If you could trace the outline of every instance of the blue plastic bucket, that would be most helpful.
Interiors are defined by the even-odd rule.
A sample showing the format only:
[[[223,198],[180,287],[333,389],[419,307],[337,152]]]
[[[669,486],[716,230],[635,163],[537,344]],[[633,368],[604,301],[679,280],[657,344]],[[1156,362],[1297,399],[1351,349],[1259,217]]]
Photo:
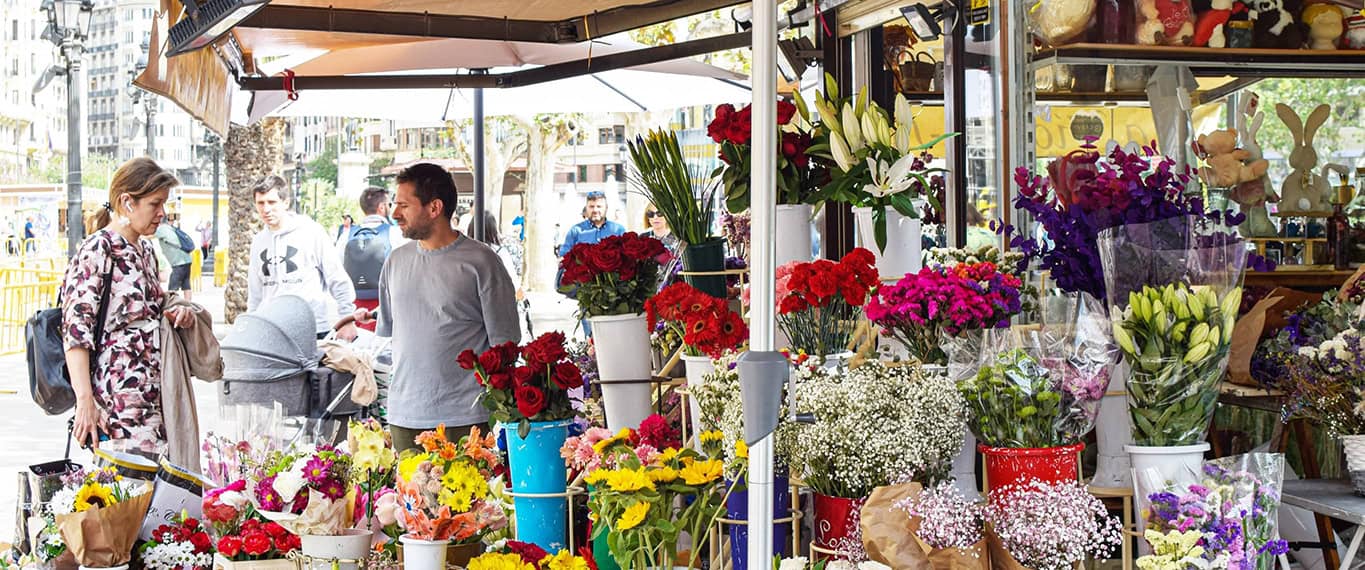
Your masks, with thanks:
[[[566,490],[567,468],[559,453],[567,437],[570,420],[548,422],[532,422],[526,438],[521,438],[517,432],[517,424],[502,424],[507,440],[509,460],[509,472],[514,493],[541,494],[563,494]],[[567,497],[514,497],[517,540],[533,543],[551,552],[570,547],[567,543]]]

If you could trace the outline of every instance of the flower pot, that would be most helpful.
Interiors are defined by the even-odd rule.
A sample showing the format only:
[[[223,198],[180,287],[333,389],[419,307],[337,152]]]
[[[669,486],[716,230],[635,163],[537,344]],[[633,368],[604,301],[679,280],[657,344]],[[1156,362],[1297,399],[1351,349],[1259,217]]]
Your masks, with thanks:
[[[861,244],[873,253],[880,278],[884,280],[896,280],[908,273],[918,272],[922,266],[922,224],[919,219],[906,217],[891,208],[886,209],[887,242],[884,250],[878,251],[872,214],[872,208],[858,207],[852,209],[855,216],[857,230]]]
[[[1357,495],[1365,495],[1365,435],[1350,435],[1341,437],[1346,461],[1346,466]]]
[[[268,560],[250,561],[232,561],[228,559],[220,554],[214,554],[213,566],[213,570],[295,570],[295,563],[291,560],[284,558]]]
[[[806,262],[812,259],[812,233],[811,220],[813,216],[813,206],[805,204],[799,205],[776,205],[775,234],[780,237],[776,244],[775,266],[779,266],[795,261]]]
[[[1190,484],[1199,482],[1202,477],[1202,467],[1204,455],[1211,447],[1209,443],[1200,443],[1193,445],[1164,447],[1129,445],[1124,448],[1129,454],[1133,472],[1133,487],[1137,499],[1136,510],[1139,516],[1139,528],[1146,528],[1145,517],[1141,514],[1151,505],[1147,498],[1152,493],[1165,490],[1172,486],[1183,488]],[[1150,548],[1145,541],[1139,541],[1140,554],[1150,553]]]
[[[533,422],[526,438],[520,437],[515,424],[503,425],[508,444],[509,470],[513,492],[523,494],[559,496],[514,497],[517,540],[533,543],[551,552],[567,547],[567,498],[562,495],[566,490],[567,467],[558,452],[567,438],[570,420],[547,422]]]
[[[1129,364],[1120,358],[1112,370],[1108,389],[1101,401],[1095,427],[1097,443],[1097,457],[1096,472],[1089,485],[1099,488],[1127,489],[1132,486],[1130,459],[1125,447],[1134,443],[1129,423],[1128,397],[1126,391],[1126,379],[1129,375]]]
[[[1015,448],[993,447],[978,443],[978,449],[983,455],[987,478],[988,490],[1001,490],[1008,486],[1025,484],[1029,481],[1035,479],[1048,483],[1076,482],[1079,476],[1078,467],[1079,453],[1084,447],[1083,442],[1071,445],[1043,448]]]
[[[651,412],[652,394],[649,333],[645,314],[635,314],[591,317],[589,321],[594,331],[594,342],[608,428],[614,432],[624,428],[636,428]]]
[[[446,570],[447,557],[450,540],[426,540],[415,538],[406,534],[399,539],[403,547],[403,568],[410,570]]]
[[[815,545],[821,548],[838,552],[847,552],[855,546],[861,549],[861,542],[859,526],[860,510],[866,498],[855,499],[836,497],[813,493],[813,506],[814,512],[813,523],[815,531]],[[844,559],[838,555],[828,555],[823,553],[815,557],[817,560]]]
[[[358,562],[364,559],[369,552],[373,535],[372,531],[363,529],[346,529],[339,535],[300,535],[301,550],[304,555],[313,559],[309,567],[314,570],[334,569],[347,570],[357,570],[359,566]],[[333,560],[341,561],[334,565]]]
[[[609,547],[609,529],[605,529],[608,531],[596,536],[591,539],[591,551],[593,560],[599,570],[621,570],[620,566],[612,556]],[[599,522],[589,520],[589,537],[593,537],[597,530],[595,525]],[[587,488],[590,499],[595,491],[593,485],[588,485]],[[599,521],[604,524],[606,521]]]
[[[731,569],[736,570],[747,570],[748,546],[747,539],[749,530],[747,524],[726,524],[730,543]],[[789,518],[791,501],[789,479],[784,476],[774,476],[773,503],[773,519]],[[747,489],[742,480],[731,492],[726,502],[726,518],[731,520],[748,521]],[[784,557],[789,553],[791,522],[773,523],[772,538],[774,554]],[[727,486],[733,485],[737,482],[727,481]]]
[[[686,364],[686,378],[689,391],[689,406],[691,430],[690,434],[694,440],[702,430],[701,411],[694,390],[703,383],[703,376],[710,373],[715,369],[712,359],[707,356],[693,356],[683,355],[682,359]]]
[[[683,268],[685,272],[720,272],[725,270],[725,241],[721,238],[716,238],[697,244],[690,244],[685,247],[682,253]],[[695,276],[685,275],[684,279],[688,284],[701,291],[714,297],[723,298],[727,297],[727,280],[725,275],[701,275]]]

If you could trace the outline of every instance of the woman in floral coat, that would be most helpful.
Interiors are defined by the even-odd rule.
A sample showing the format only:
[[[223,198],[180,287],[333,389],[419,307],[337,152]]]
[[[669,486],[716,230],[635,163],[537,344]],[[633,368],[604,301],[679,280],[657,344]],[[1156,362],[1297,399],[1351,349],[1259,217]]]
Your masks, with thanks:
[[[122,165],[113,175],[107,203],[86,223],[89,234],[69,263],[62,288],[64,337],[67,367],[77,400],[73,436],[78,443],[99,448],[101,436],[107,436],[106,449],[155,457],[165,451],[166,437],[160,397],[162,368],[159,326],[165,294],[159,279],[153,242],[142,239],[153,235],[165,217],[164,206],[179,180],[148,158],[136,158]],[[108,300],[102,335],[96,348],[97,318],[106,278],[110,279]],[[176,327],[183,328],[195,325],[191,311],[182,309],[171,315]]]

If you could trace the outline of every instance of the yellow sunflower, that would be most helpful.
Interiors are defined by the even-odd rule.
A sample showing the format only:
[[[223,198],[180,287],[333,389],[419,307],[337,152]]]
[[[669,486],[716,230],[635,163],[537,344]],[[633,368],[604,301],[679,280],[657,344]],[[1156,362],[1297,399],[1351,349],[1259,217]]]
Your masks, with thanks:
[[[661,465],[669,463],[678,457],[680,449],[670,447],[663,450],[656,459],[656,462]]]
[[[734,452],[736,458],[744,459],[748,459],[748,447],[746,443],[742,440],[737,440],[735,447],[735,454]]]
[[[709,459],[707,460],[691,462],[681,470],[680,474],[686,484],[691,485],[703,485],[711,482],[721,477],[723,470],[723,461]]]
[[[498,553],[486,553],[471,560],[468,566],[468,570],[535,570],[534,566],[524,562],[519,555],[511,553],[506,554]]]
[[[607,477],[607,482],[608,486],[612,491],[621,492],[627,492],[638,491],[644,489],[655,490],[654,482],[646,475],[645,469],[641,468],[639,469],[621,469],[611,472]]]
[[[674,481],[678,478],[678,471],[670,467],[661,467],[648,470],[646,473],[650,480],[655,483],[664,484],[670,483]]]
[[[540,562],[540,566],[545,570],[587,570],[588,566],[584,558],[574,555],[566,550],[561,550],[557,554],[547,557]]]
[[[603,468],[599,468],[590,472],[584,479],[587,484],[596,486],[607,480],[612,470]]]
[[[628,530],[637,526],[643,522],[650,508],[649,503],[637,502],[626,508],[626,509],[613,527],[614,530]]]
[[[699,440],[704,444],[706,443],[722,441],[724,437],[722,432],[715,430],[708,431],[704,431],[699,434]]]
[[[622,428],[618,433],[611,437],[602,440],[594,445],[594,451],[600,455],[608,448],[613,445],[620,442],[627,441],[631,435],[631,430],[627,428]]]
[[[84,512],[94,507],[104,508],[109,506],[114,502],[113,497],[113,489],[100,483],[91,482],[81,486],[77,493],[74,502],[74,512]]]

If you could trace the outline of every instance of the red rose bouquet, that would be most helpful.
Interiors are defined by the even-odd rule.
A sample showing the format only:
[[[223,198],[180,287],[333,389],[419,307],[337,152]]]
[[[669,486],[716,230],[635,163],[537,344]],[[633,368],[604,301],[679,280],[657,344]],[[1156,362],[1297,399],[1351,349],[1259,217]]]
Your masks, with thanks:
[[[283,526],[273,522],[263,522],[255,518],[247,518],[235,532],[219,537],[216,547],[218,554],[230,561],[254,561],[280,559],[285,557],[291,552],[300,548],[301,544],[299,537],[287,531]]]
[[[694,356],[704,355],[716,358],[726,351],[735,349],[742,345],[748,337],[747,325],[739,314],[730,310],[726,301],[706,294],[685,283],[676,283],[664,289],[646,302],[645,307],[649,330],[656,330],[656,325],[662,321],[668,330],[682,338],[687,354]]]
[[[857,247],[837,262],[822,259],[811,262],[794,262],[778,267],[776,275],[777,324],[790,339],[792,351],[822,356],[832,355],[846,350],[850,342],[858,310],[867,302],[870,293],[880,285],[872,252]]]
[[[814,196],[822,183],[828,179],[827,169],[818,166],[807,153],[813,142],[812,126],[804,103],[798,96],[795,102],[777,101],[778,142],[777,169],[778,203],[793,205],[818,203]],[[720,146],[720,159],[722,163],[712,175],[720,177],[726,189],[727,210],[740,213],[749,207],[750,155],[752,120],[752,106],[746,106],[737,111],[733,105],[724,104],[717,107],[715,117],[707,128],[708,135]]]
[[[175,524],[161,525],[154,530],[151,539],[140,547],[138,553],[144,567],[148,570],[208,570],[213,564],[213,542],[199,520],[181,515]]]
[[[619,236],[608,237],[595,244],[577,244],[561,259],[560,266],[562,271],[561,288],[577,288],[576,297],[584,317],[633,314],[642,312],[646,299],[656,291],[660,266],[668,261],[670,254],[659,240],[629,232]]]
[[[529,432],[531,422],[557,421],[571,418],[577,415],[568,391],[583,386],[583,374],[567,354],[564,334],[556,331],[544,334],[522,347],[510,342],[493,347],[478,355],[471,350],[466,350],[458,356],[458,363],[462,368],[474,371],[476,379],[484,389],[483,405],[490,411],[490,421],[506,424],[519,423],[519,432],[524,439]]]

